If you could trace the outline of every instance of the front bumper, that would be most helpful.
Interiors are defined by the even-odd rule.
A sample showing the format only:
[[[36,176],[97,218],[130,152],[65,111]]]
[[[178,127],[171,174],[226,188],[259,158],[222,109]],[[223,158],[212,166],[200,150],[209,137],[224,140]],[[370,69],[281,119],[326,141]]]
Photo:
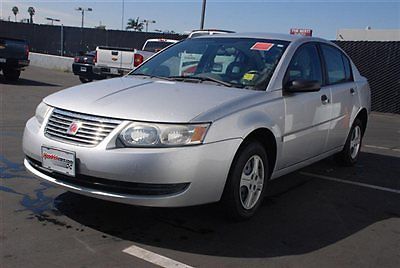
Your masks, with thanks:
[[[44,126],[46,122],[40,127],[35,118],[31,118],[26,125],[23,140],[23,150],[27,157],[24,162],[26,169],[39,178],[70,191],[106,200],[144,206],[167,207],[181,207],[216,202],[220,200],[233,158],[241,142],[240,138],[196,146],[191,146],[171,148],[115,148],[115,138],[124,126],[123,123],[98,145],[94,147],[83,147],[50,139],[44,136]],[[77,163],[76,177],[65,181],[56,174],[53,175],[40,168],[42,146],[53,147],[75,152]],[[110,188],[97,188],[78,180],[89,178],[95,178],[110,185],[126,185],[130,184],[148,187],[158,185],[164,185],[170,188],[177,186],[176,191],[168,192],[145,192],[123,191],[123,187],[115,191]]]

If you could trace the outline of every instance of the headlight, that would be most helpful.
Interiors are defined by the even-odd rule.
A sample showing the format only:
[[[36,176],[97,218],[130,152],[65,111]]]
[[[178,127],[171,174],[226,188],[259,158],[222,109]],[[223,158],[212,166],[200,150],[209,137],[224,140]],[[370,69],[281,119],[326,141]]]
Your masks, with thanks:
[[[177,146],[201,144],[203,141],[208,128],[209,124],[178,125],[160,124],[132,123],[125,128],[120,134],[119,136],[124,145],[130,147],[150,147]]]
[[[37,106],[35,114],[35,118],[36,118],[40,125],[42,124],[47,113],[50,109],[50,106],[49,106],[43,102],[42,102]]]

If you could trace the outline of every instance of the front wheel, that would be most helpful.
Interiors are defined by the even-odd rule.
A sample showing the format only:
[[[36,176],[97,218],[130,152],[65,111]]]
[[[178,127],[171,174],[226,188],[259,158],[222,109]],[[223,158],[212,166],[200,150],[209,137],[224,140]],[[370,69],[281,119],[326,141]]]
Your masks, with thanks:
[[[236,220],[244,220],[248,219],[254,215],[261,204],[268,179],[269,171],[267,154],[263,146],[258,142],[252,142],[243,146],[238,153],[233,162],[225,188],[222,199],[222,203],[225,211],[227,212],[228,216]]]
[[[361,147],[363,135],[363,126],[362,122],[358,119],[357,118],[354,122],[342,151],[336,155],[336,160],[341,164],[345,166],[352,166],[357,162],[359,155]]]

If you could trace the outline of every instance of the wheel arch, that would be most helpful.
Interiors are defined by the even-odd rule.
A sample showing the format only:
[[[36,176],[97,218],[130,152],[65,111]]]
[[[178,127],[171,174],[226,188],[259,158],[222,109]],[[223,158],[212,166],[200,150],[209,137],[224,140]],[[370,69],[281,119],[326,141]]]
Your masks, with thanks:
[[[266,151],[268,157],[269,177],[270,177],[274,170],[276,162],[277,156],[277,145],[276,138],[272,131],[265,127],[261,127],[251,131],[251,132],[246,135],[236,151],[234,158],[231,165],[234,163],[238,155],[242,148],[252,141],[256,141],[262,144],[262,145]]]
[[[368,117],[368,113],[366,108],[362,108],[357,114],[354,120],[359,119],[362,123],[362,133],[364,136],[366,128],[367,127]],[[354,124],[354,121],[353,122]]]

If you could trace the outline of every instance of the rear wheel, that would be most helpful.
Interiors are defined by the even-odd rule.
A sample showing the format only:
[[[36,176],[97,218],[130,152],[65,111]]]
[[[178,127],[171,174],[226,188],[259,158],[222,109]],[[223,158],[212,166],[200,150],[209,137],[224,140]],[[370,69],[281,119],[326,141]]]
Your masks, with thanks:
[[[3,73],[6,80],[11,81],[15,81],[19,79],[21,71],[20,70],[10,69],[6,69],[8,68],[4,69],[3,68]]]
[[[222,203],[228,216],[236,220],[247,220],[255,214],[261,203],[264,195],[264,191],[268,178],[268,162],[267,154],[263,146],[257,142],[252,142],[243,146],[238,153],[232,165],[222,199]]]
[[[359,155],[361,147],[363,135],[363,126],[361,120],[357,119],[354,122],[342,151],[336,155],[336,160],[341,164],[345,166],[352,166],[357,162]]]
[[[82,83],[86,83],[91,82],[94,80],[81,76],[80,75],[79,79]]]

